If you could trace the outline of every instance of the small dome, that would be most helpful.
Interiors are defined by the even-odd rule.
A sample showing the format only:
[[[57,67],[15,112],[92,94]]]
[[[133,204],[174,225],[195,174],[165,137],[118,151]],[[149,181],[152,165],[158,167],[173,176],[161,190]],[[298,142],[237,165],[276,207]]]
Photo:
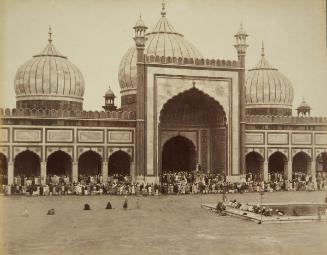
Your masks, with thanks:
[[[257,65],[253,68],[249,70],[246,76],[246,83],[245,87],[246,93],[246,109],[253,109],[252,113],[257,114],[270,114],[274,113],[284,115],[290,115],[291,113],[294,94],[293,87],[291,83],[283,74],[279,72],[277,68],[272,67],[266,59],[264,53],[264,49],[262,49],[262,56],[260,60]],[[275,111],[271,109],[281,109],[281,111]]]
[[[151,31],[145,34],[147,38],[144,54],[149,55],[180,58],[178,57],[187,58],[203,58],[201,54],[192,44],[185,40],[183,35],[175,31],[173,27],[168,21],[166,17],[165,18],[166,12],[164,8],[161,12],[162,17],[160,19]],[[122,94],[124,95],[124,92],[131,91],[135,91],[136,87],[137,80],[136,67],[136,47],[132,46],[126,53],[123,57],[120,63],[118,76],[119,82],[121,89]]]
[[[50,33],[49,43],[43,51],[38,54],[18,68],[15,78],[15,89],[17,105],[23,102],[27,105],[33,103],[36,107],[40,107],[39,103],[42,102],[42,107],[46,106],[46,100],[51,107],[52,108],[60,108],[58,105],[64,106],[69,108],[73,105],[78,108],[82,107],[85,84],[84,86],[84,79],[79,69],[57,50],[52,43],[51,32]],[[50,101],[56,102],[58,103],[50,103]]]
[[[110,87],[109,87],[105,94],[105,97],[115,97],[115,96],[113,92]]]
[[[299,110],[300,109],[310,110],[311,108],[304,99],[303,99],[300,105],[297,109]]]

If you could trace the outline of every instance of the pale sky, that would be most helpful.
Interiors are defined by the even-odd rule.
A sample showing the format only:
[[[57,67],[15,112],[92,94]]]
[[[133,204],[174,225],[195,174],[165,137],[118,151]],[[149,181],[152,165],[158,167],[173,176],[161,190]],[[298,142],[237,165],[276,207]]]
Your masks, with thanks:
[[[0,0],[0,35],[0,86],[4,89],[1,94],[0,107],[15,107],[14,77],[18,67],[41,51],[47,43],[49,24],[52,28],[54,46],[81,70],[85,80],[84,110],[101,110],[104,103],[103,95],[110,84],[120,103],[118,76],[118,67],[121,59],[129,47],[133,45],[133,27],[140,13],[147,26],[151,29],[160,18],[161,0],[30,0]],[[234,35],[239,28],[241,22],[249,35],[248,42],[249,46],[246,58],[246,69],[252,68],[259,60],[261,52],[261,42],[264,41],[266,56],[271,65],[279,69],[292,82],[295,92],[293,108],[297,108],[303,96],[313,109],[313,116],[327,116],[327,61],[326,38],[326,0],[174,0],[166,0],[167,18],[177,31],[181,33],[207,58],[237,60],[237,54],[233,46],[235,41]]]

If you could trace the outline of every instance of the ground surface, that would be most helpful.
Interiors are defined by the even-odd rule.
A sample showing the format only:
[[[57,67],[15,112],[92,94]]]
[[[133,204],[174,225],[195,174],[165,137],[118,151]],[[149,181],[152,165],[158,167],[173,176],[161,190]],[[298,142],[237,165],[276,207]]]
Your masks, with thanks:
[[[219,216],[200,207],[201,203],[216,203],[222,195],[189,195],[185,196],[135,197],[128,197],[130,209],[125,211],[121,209],[124,198],[119,196],[65,197],[0,197],[1,226],[0,239],[2,249],[0,254],[22,254],[26,255],[53,254],[107,254],[143,254],[186,254],[190,255],[197,254],[246,254],[297,254],[327,254],[327,223],[321,222],[307,223],[273,224],[261,225],[228,216]],[[302,202],[323,202],[326,192],[286,192],[264,194],[264,202],[283,202],[287,201]],[[228,199],[235,198],[242,202],[249,202],[260,201],[260,195],[255,194],[242,194],[228,195]],[[46,216],[47,209],[56,208],[56,214],[52,216]],[[104,209],[109,199],[115,209],[110,211]],[[84,203],[90,203],[92,211],[82,211]],[[28,217],[21,216],[25,208],[30,212]],[[141,208],[136,210],[136,200],[138,200]]]

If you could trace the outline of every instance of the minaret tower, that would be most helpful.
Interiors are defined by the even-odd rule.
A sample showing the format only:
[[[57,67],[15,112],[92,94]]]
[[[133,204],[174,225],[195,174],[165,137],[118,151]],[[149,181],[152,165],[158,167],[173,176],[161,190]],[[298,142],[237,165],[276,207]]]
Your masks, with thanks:
[[[147,39],[145,35],[147,28],[144,23],[140,15],[139,19],[133,28],[135,32],[134,40],[136,45],[137,57],[137,78],[136,101],[136,115],[137,119],[136,128],[136,133],[137,135],[135,139],[136,144],[135,167],[136,172],[132,173],[132,176],[146,176],[146,149],[145,151],[146,143],[145,125],[146,109],[146,98],[145,75],[145,70],[144,66],[145,60],[144,54],[145,44]]]
[[[243,24],[241,23],[239,31],[234,35],[236,39],[236,42],[234,46],[237,50],[238,60],[240,64],[241,69],[239,72],[239,104],[240,134],[240,173],[243,174],[245,173],[245,61],[246,51],[249,45],[246,42],[248,35],[243,28]]]

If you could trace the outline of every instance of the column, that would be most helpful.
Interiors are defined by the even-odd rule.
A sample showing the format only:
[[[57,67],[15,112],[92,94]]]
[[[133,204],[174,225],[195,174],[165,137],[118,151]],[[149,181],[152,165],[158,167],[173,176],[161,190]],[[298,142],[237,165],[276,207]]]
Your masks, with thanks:
[[[310,169],[308,169],[308,172],[315,180],[316,176],[316,160],[314,159],[312,159],[309,166]]]
[[[42,161],[40,164],[40,169],[41,171],[40,170],[41,177],[40,175],[41,179],[41,184],[46,184],[46,174],[47,176],[46,162]]]
[[[292,180],[292,161],[290,158],[289,160],[285,162],[284,167],[284,177],[288,180]]]
[[[266,158],[263,163],[263,178],[265,182],[268,182],[269,181],[268,166],[268,162]]]
[[[135,164],[135,160],[132,160],[130,163],[130,173],[132,178],[132,182],[136,182],[136,171]]]
[[[14,183],[14,163],[12,162],[8,162],[8,185],[10,185]]]
[[[102,171],[103,183],[107,183],[108,179],[108,162],[106,161],[102,161]]]
[[[72,180],[73,182],[77,182],[78,180],[78,162],[72,162]]]

